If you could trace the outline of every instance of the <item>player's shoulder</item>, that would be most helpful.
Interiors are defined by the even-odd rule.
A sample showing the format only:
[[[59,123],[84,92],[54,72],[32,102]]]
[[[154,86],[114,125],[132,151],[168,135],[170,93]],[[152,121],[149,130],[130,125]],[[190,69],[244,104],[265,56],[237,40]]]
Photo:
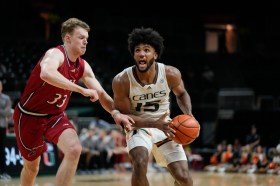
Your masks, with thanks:
[[[127,70],[125,69],[115,75],[114,79],[118,80],[129,77],[127,75]]]
[[[128,82],[128,80],[127,69],[125,69],[123,70],[117,74],[115,76],[113,79],[113,83],[115,83],[119,84]]]
[[[63,56],[63,52],[57,47],[52,47],[48,49],[47,48],[46,55],[51,56]]]
[[[181,75],[180,71],[177,67],[169,65],[165,65],[165,71],[167,76],[178,76],[179,75],[180,76]]]

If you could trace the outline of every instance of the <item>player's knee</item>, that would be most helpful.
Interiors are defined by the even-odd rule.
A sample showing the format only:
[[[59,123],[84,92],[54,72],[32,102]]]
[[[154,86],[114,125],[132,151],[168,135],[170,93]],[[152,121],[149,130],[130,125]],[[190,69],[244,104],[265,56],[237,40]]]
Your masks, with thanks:
[[[136,155],[138,156],[134,156],[133,161],[133,165],[134,169],[139,170],[143,170],[147,169],[148,161],[148,157],[147,157],[144,155],[140,156],[142,155]]]
[[[39,165],[37,166],[38,165],[34,166],[36,165],[32,166],[34,165],[30,166],[25,166],[24,165],[23,170],[28,176],[33,177],[37,176],[37,175],[39,171]]]
[[[140,156],[136,156],[138,157],[134,158],[133,164],[138,167],[146,167],[148,163],[148,159],[142,156],[143,157]]]
[[[67,150],[67,154],[64,155],[67,156],[71,159],[75,159],[79,158],[82,151],[82,147],[81,145],[77,143],[78,144],[76,144],[72,146]]]

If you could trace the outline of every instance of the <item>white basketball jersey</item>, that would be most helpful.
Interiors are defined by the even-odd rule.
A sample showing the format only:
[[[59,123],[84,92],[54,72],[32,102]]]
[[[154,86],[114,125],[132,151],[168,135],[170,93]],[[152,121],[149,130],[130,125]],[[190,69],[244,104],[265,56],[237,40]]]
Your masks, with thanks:
[[[126,71],[128,75],[130,83],[130,89],[129,96],[131,103],[131,113],[138,116],[152,118],[157,119],[161,117],[164,113],[169,112],[169,108],[170,104],[169,97],[170,90],[167,82],[164,64],[160,63],[155,63],[158,67],[157,73],[154,84],[150,84],[142,86],[135,78],[133,74],[133,67],[127,67]]]

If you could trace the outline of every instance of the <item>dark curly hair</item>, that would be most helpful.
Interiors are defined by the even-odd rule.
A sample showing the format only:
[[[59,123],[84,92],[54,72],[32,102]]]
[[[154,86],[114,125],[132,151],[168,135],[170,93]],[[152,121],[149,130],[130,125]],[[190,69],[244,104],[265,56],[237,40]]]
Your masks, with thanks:
[[[158,32],[151,28],[146,28],[140,27],[142,28],[136,28],[129,34],[128,41],[128,49],[131,55],[133,56],[135,47],[136,46],[140,44],[148,44],[152,46],[154,48],[158,55],[158,58],[160,58],[163,52],[164,46],[163,42],[164,40],[163,38]]]

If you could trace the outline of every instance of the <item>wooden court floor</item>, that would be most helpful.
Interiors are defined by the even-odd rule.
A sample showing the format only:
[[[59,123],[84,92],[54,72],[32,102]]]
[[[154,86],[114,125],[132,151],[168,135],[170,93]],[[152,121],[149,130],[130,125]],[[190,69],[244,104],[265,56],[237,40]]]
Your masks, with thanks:
[[[194,182],[194,186],[280,186],[280,175],[253,174],[235,173],[220,173],[198,172],[194,172],[193,170],[192,174]],[[128,173],[116,174],[110,173],[104,174],[82,175],[76,175],[73,181],[72,186],[130,186],[130,177],[131,175],[129,171]],[[150,182],[150,186],[173,186],[173,180],[169,173],[166,172],[162,173],[148,173],[148,178]],[[33,186],[54,186],[54,176],[41,176],[36,179],[36,184]],[[19,186],[19,178],[14,178],[9,181],[0,181],[0,186]]]

